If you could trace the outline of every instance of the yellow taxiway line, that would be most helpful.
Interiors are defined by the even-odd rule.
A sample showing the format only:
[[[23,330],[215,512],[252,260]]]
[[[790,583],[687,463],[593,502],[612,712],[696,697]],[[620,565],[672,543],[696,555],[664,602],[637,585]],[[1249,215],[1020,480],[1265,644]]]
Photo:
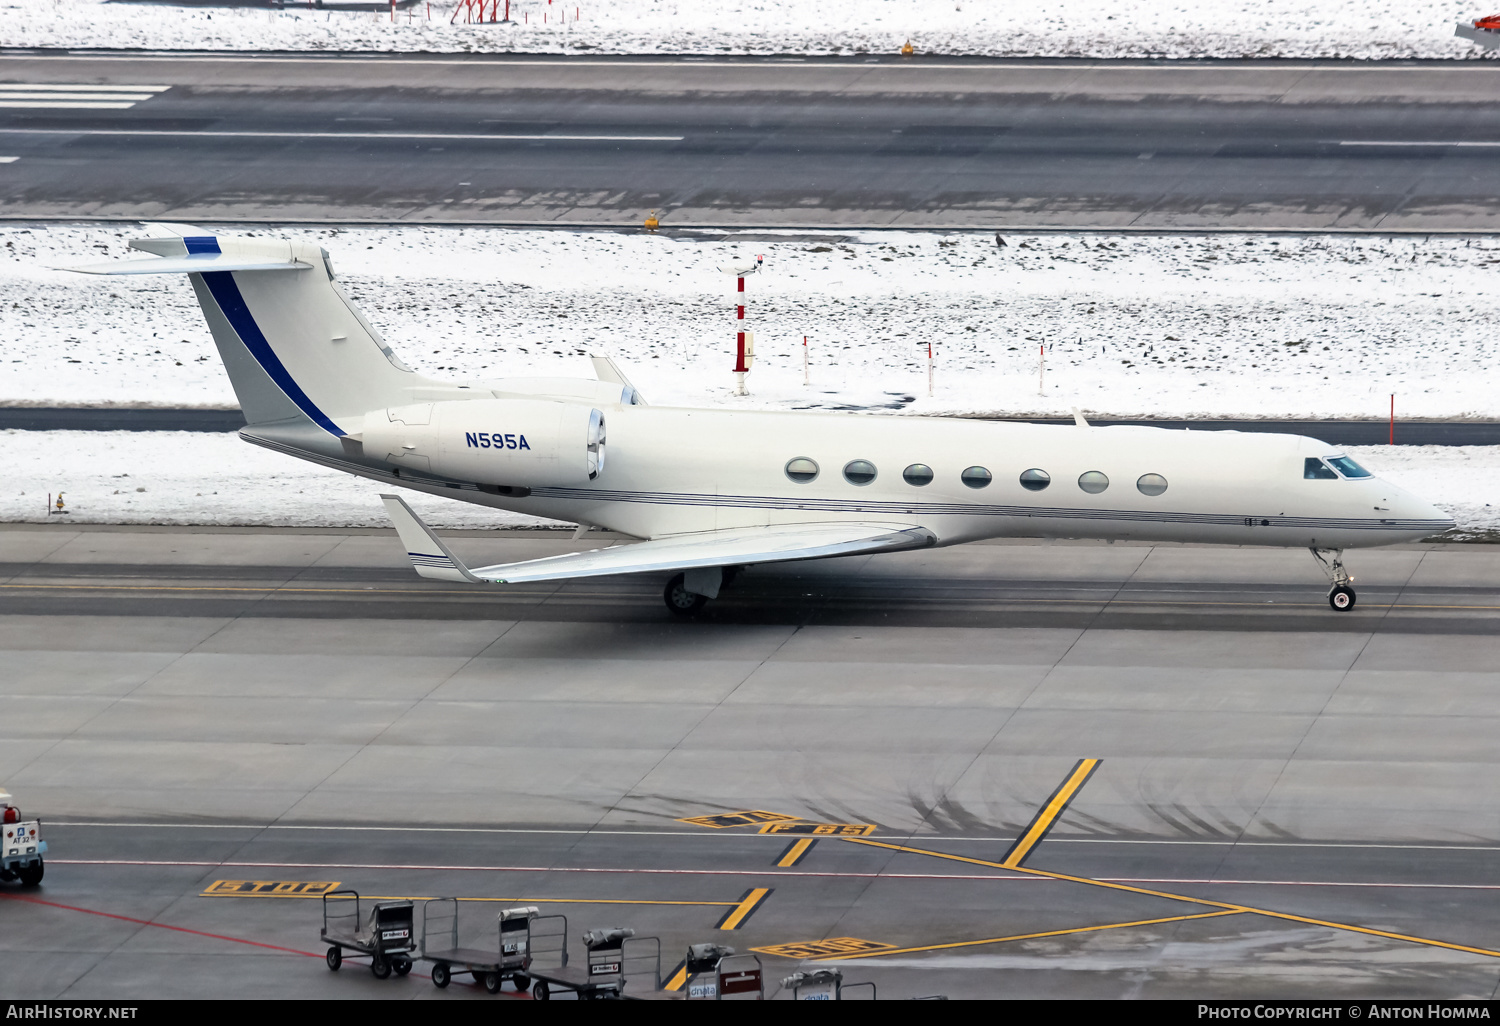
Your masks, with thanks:
[[[1195,897],[1123,884],[1019,866],[1010,866],[997,862],[860,838],[838,838],[848,843],[864,844],[877,847],[1026,874],[1045,878],[1201,905],[1237,913],[1247,913],[1294,922],[1381,937],[1399,941],[1499,958],[1500,951],[1484,948],[1298,915],[1264,908]]]
[[[724,930],[733,930],[739,928],[765,899],[773,892],[771,888],[758,887],[750,889],[728,914],[718,924],[717,929]]]
[[[943,950],[1101,931],[1195,920],[1242,914],[1239,910],[1225,910],[1143,920],[1094,925],[1065,929],[967,941],[961,941],[903,948],[888,949],[859,953],[820,956],[811,961],[841,961],[877,957],[889,955]]]
[[[420,588],[297,588],[272,585],[261,587],[197,586],[139,586],[95,584],[60,585],[0,583],[0,590],[74,590],[140,592],[210,592],[252,594],[286,593],[372,595],[479,596],[487,593],[471,590]],[[1303,608],[1307,602],[1231,602],[1131,599],[1059,599],[1019,597],[1012,599],[988,599],[983,605],[1028,605],[1051,604],[1089,606],[1142,606],[1235,608],[1264,609],[1271,605],[1287,609]],[[1360,609],[1412,610],[1500,611],[1500,605],[1381,603],[1361,601]]]
[[[1042,807],[1027,828],[1012,846],[1002,862],[1002,867],[1011,869],[1019,867],[1035,847],[1048,833],[1057,819],[1097,768],[1101,760],[1096,758],[1080,759],[1072,771]]]

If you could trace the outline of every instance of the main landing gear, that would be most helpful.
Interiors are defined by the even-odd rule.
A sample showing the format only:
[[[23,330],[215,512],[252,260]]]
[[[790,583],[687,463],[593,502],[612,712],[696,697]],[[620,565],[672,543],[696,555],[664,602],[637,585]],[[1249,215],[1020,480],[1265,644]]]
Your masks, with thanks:
[[[743,568],[739,566],[694,568],[673,576],[667,583],[663,595],[666,606],[676,616],[688,618],[698,615],[710,599],[717,598],[721,589],[728,586],[738,575]]]
[[[1351,610],[1356,602],[1356,593],[1352,586],[1353,579],[1347,572],[1342,563],[1342,549],[1321,549],[1312,547],[1308,549],[1332,582],[1328,597],[1329,604],[1334,611],[1343,612]]]

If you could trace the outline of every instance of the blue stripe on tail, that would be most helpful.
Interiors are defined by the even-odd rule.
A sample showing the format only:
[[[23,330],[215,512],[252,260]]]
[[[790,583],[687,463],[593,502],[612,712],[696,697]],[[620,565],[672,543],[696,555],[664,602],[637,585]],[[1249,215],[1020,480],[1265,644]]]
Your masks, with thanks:
[[[221,310],[243,343],[262,368],[303,413],[321,427],[337,437],[347,434],[323,413],[297,383],[277,356],[253,318],[230,271],[202,272],[202,277]],[[217,240],[207,236],[206,241],[213,244],[213,250],[198,250],[202,252],[218,252]],[[189,250],[204,239],[188,238]]]

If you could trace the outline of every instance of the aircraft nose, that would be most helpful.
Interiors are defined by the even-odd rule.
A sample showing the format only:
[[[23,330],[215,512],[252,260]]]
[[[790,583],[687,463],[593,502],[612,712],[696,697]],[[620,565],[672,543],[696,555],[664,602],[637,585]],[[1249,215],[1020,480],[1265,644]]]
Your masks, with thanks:
[[[1404,492],[1392,496],[1392,511],[1399,519],[1407,521],[1421,521],[1432,525],[1431,533],[1440,533],[1456,526],[1456,522],[1451,514],[1414,495]]]

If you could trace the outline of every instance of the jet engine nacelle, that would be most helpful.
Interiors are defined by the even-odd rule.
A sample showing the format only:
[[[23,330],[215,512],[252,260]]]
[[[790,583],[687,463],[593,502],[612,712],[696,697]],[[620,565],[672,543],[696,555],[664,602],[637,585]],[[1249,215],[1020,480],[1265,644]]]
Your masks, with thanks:
[[[605,463],[605,430],[603,413],[587,405],[541,400],[498,399],[436,402],[378,410],[365,413],[361,438],[365,457],[385,460],[394,466],[481,484],[530,488],[582,484],[597,477]]]

